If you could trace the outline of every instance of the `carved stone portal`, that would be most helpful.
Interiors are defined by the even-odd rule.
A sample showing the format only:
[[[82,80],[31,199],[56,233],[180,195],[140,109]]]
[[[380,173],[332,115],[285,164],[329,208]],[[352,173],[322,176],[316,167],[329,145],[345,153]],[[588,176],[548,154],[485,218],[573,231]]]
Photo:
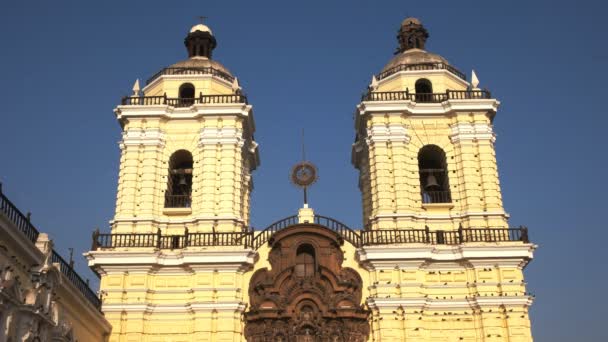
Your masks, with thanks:
[[[360,342],[367,341],[369,333],[368,312],[361,306],[362,288],[362,281],[356,270],[342,267],[343,255],[340,247],[344,241],[335,233],[320,226],[304,224],[291,227],[278,232],[268,241],[271,247],[269,258],[272,270],[261,269],[254,273],[249,285],[250,309],[245,315],[246,322],[245,335],[248,342],[275,342],[280,341],[309,342]]]

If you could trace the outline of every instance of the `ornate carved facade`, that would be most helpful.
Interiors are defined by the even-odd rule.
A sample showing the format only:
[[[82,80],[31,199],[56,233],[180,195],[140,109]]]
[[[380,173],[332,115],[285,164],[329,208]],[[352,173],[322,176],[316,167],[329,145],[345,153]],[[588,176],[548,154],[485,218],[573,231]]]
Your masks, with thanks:
[[[344,243],[339,235],[323,227],[303,224],[290,227],[275,234],[270,242],[271,250],[269,256],[271,270],[261,269],[254,274],[249,285],[250,309],[246,314],[246,324],[245,333],[247,340],[252,342],[271,341],[354,341],[367,341],[369,333],[368,312],[361,306],[362,290],[362,279],[354,269],[342,267],[343,253],[340,246]]]

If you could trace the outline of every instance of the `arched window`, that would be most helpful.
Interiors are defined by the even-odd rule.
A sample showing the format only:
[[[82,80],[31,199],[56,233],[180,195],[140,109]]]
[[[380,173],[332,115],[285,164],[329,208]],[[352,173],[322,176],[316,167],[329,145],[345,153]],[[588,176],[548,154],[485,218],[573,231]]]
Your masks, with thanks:
[[[432,83],[427,79],[421,78],[423,79],[418,79],[415,84],[415,92],[416,102],[432,102],[433,98],[432,92],[433,93]]]
[[[165,196],[165,207],[170,208],[191,207],[192,178],[193,162],[192,154],[185,150],[178,150],[171,156],[169,164],[168,184]]]
[[[315,251],[312,246],[307,244],[300,245],[297,250],[296,255],[295,275],[301,277],[309,277],[314,275],[315,269]]]
[[[190,106],[194,103],[195,91],[195,86],[190,83],[185,83],[180,86],[179,91],[179,97],[178,106]]]
[[[439,147],[435,145],[426,145],[419,151],[418,158],[420,182],[422,199],[422,203],[451,203],[451,195],[450,193],[446,157],[445,152]]]

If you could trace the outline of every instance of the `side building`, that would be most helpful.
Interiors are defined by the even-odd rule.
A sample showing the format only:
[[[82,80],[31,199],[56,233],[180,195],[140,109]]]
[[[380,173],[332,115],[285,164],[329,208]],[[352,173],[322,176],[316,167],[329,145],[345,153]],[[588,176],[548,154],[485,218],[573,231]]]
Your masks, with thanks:
[[[100,311],[101,303],[98,297],[74,270],[53,248],[53,243],[46,233],[41,233],[30,223],[30,215],[23,215],[3,193],[0,184],[0,342],[33,341],[81,342],[88,341],[107,341],[111,331],[111,326]]]

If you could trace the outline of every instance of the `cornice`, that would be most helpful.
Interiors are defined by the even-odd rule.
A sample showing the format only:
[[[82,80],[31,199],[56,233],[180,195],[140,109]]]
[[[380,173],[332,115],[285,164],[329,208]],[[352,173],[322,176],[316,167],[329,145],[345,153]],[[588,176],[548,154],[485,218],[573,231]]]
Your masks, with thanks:
[[[412,244],[367,246],[358,248],[356,252],[356,257],[361,266],[368,270],[383,269],[393,269],[397,266],[404,269],[419,269],[435,263],[448,263],[468,264],[474,267],[493,266],[515,267],[524,268],[533,257],[533,253],[537,246],[529,243],[512,242],[514,243],[468,243],[454,246],[444,245]],[[445,264],[446,268],[450,268],[450,264]]]
[[[404,308],[424,310],[451,310],[474,309],[482,309],[488,307],[495,307],[499,306],[510,307],[522,306],[529,307],[533,304],[533,298],[526,295],[524,296],[504,296],[482,297],[477,296],[464,299],[450,299],[446,300],[426,298],[367,298],[367,305],[373,310]]]
[[[104,313],[117,312],[131,312],[151,314],[152,313],[184,313],[207,312],[221,312],[240,313],[244,312],[246,305],[245,303],[238,301],[232,302],[208,303],[187,303],[182,305],[158,304],[152,304],[148,303],[144,304],[137,303],[129,304],[105,304],[101,307]]]
[[[365,101],[360,103],[357,107],[360,116],[376,113],[383,113],[392,112],[401,114],[406,113],[414,115],[425,115],[430,116],[445,115],[457,112],[483,111],[490,112],[496,112],[500,104],[499,100],[493,99],[465,99],[461,100],[449,100],[439,103],[417,103],[409,100],[389,101]]]
[[[143,250],[136,248],[130,250],[126,249],[116,250],[97,250],[84,253],[90,267],[101,274],[128,272],[143,272],[181,274],[185,271],[190,272],[197,270],[232,271],[244,272],[252,267],[257,257],[257,252],[251,249],[242,249],[238,250],[224,249],[196,250],[183,249],[174,251],[166,251],[150,249]]]

